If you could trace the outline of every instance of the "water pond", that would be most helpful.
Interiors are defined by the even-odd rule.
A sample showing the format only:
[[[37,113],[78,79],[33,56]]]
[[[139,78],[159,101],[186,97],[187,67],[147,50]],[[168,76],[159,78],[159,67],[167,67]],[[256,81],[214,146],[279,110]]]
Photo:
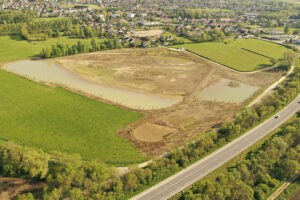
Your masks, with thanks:
[[[5,67],[6,70],[35,81],[48,83],[60,85],[70,89],[82,92],[111,102],[131,108],[136,109],[146,110],[159,109],[169,107],[174,105],[178,103],[183,99],[179,96],[172,96],[153,94],[140,91],[133,90],[127,89],[104,85],[87,80],[72,72],[62,67],[57,63],[53,61],[39,61],[25,60],[23,61],[19,61],[7,64]]]
[[[240,103],[244,101],[250,97],[256,92],[259,90],[259,87],[252,86],[239,82],[234,81],[227,79],[221,79],[220,81],[206,88],[202,91],[200,93],[198,97],[200,100],[213,101],[223,102],[234,103]]]

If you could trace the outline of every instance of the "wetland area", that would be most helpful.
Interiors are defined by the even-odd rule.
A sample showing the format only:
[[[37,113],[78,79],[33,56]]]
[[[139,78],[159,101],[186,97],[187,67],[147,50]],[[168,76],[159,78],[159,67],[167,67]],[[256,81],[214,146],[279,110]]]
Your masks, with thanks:
[[[266,87],[281,76],[281,72],[268,71],[253,73],[242,73],[234,72],[214,64],[199,57],[182,51],[175,51],[164,48],[156,48],[152,49],[130,49],[114,50],[74,56],[43,61],[34,61],[28,60],[12,62],[5,65],[5,70],[47,85],[57,85],[99,100],[142,112],[144,117],[132,123],[126,127],[118,131],[119,135],[135,144],[146,156],[150,157],[159,155],[191,139],[198,134],[231,118],[243,107],[246,100]]]

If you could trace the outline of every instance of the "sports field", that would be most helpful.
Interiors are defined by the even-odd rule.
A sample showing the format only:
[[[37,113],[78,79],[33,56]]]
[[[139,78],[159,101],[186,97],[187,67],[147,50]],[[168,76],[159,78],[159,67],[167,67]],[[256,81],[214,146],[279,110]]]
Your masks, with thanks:
[[[43,48],[51,47],[51,45],[54,45],[58,43],[69,45],[71,45],[75,44],[80,40],[89,43],[91,39],[66,38],[68,37],[55,38],[51,38],[45,41],[33,42],[30,43],[25,40],[23,40],[18,36],[0,36],[0,62],[4,62],[16,60],[25,59],[30,57],[39,55],[40,53]]]
[[[179,47],[183,47],[187,50],[207,58],[211,60],[231,68],[235,69],[239,71],[253,71],[263,69],[271,66],[270,58],[275,58],[277,59],[282,57],[284,52],[289,50],[283,46],[279,45],[269,42],[253,39],[239,39],[237,40],[231,40],[227,43],[211,42],[192,44],[177,45],[172,47],[178,48]]]
[[[134,112],[119,108],[115,106],[99,102],[77,94],[73,93],[61,88],[47,87],[16,76],[0,69],[0,94],[1,98],[0,105],[0,139],[13,141],[19,144],[40,148],[46,151],[58,150],[63,152],[72,153],[78,153],[85,159],[98,159],[107,163],[116,164],[129,164],[144,161],[145,158],[131,145],[117,134],[117,131],[123,128],[130,123],[142,117],[141,113]]]

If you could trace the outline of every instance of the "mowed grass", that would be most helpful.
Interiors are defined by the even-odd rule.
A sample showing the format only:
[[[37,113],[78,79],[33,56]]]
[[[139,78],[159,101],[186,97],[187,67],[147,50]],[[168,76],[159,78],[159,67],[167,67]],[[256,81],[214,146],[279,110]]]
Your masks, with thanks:
[[[207,58],[211,60],[231,68],[235,69],[239,71],[253,71],[263,69],[271,66],[270,58],[275,58],[277,59],[282,57],[284,52],[289,50],[283,46],[279,45],[269,42],[253,39],[239,39],[237,40],[232,40],[227,43],[220,42],[210,42],[191,44],[177,45],[172,47],[183,47],[187,50]]]
[[[117,131],[123,128],[130,123],[142,117],[141,113],[125,110],[112,105],[102,103],[68,91],[62,88],[47,87],[30,81],[7,72],[0,70],[0,138],[3,140],[13,141],[19,144],[40,148],[48,152],[55,150],[70,153],[78,153],[85,159],[95,159],[112,164],[127,164],[141,162],[146,159],[129,142],[118,136]]]
[[[68,38],[67,37],[55,38],[51,38],[45,41],[31,42],[31,43],[21,39],[19,36],[0,36],[0,62],[5,62],[23,59],[29,58],[30,57],[39,55],[42,49],[45,48],[51,47],[51,45],[54,45],[58,43],[68,45],[72,45],[76,44],[78,40],[88,43],[92,40],[88,39]],[[100,38],[98,41],[100,42]]]

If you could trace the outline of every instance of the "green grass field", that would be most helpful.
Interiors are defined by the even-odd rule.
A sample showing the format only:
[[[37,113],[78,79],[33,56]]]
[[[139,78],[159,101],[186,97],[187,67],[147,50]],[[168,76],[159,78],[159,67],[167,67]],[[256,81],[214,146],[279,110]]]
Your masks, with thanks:
[[[0,36],[0,62],[5,62],[23,59],[38,55],[41,51],[43,48],[52,47],[50,46],[59,43],[71,45],[76,44],[78,40],[80,40],[89,43],[91,39],[66,38],[68,37],[55,38],[51,38],[45,41],[33,42],[30,43],[24,40],[23,40],[18,36]],[[98,41],[100,42],[100,38]]]
[[[284,52],[288,50],[288,49],[282,46],[272,43],[264,41],[253,39],[239,39],[237,40],[232,40],[227,43],[209,42],[193,44],[176,45],[175,48],[182,47],[190,51],[231,68],[241,71],[252,71],[261,69],[271,66],[270,59],[272,57],[277,59],[282,57]]]
[[[112,164],[129,164],[143,161],[146,159],[129,142],[118,136],[117,131],[123,128],[130,123],[142,117],[141,113],[125,110],[109,104],[102,103],[60,88],[47,87],[30,81],[4,71],[0,70],[0,139],[13,141],[19,144],[40,148],[46,151],[58,150],[63,152],[72,153],[78,153],[85,159],[98,159],[104,162]]]

